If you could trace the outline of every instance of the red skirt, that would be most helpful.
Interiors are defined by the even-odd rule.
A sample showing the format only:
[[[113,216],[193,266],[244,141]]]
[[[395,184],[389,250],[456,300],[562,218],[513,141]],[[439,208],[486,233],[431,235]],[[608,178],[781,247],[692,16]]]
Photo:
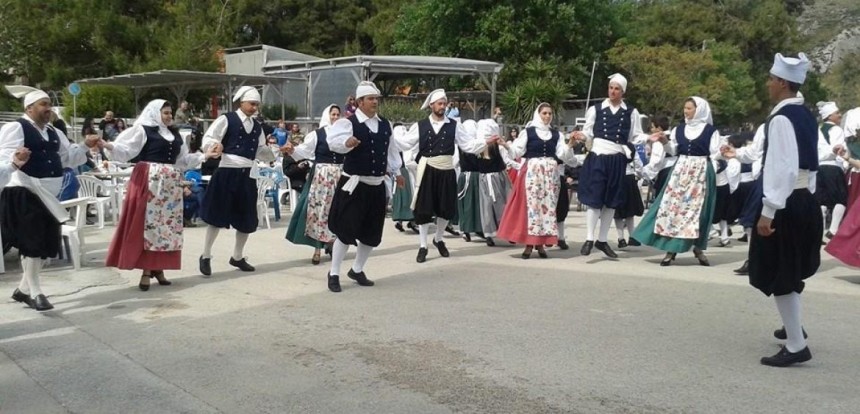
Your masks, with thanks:
[[[854,172],[853,170],[849,170],[849,171],[846,175],[848,191],[848,199],[846,207],[849,211],[852,206],[857,200],[860,196],[860,172]]]
[[[855,202],[848,210],[836,233],[826,246],[825,251],[844,263],[851,266],[860,267],[860,203]],[[854,177],[855,179],[860,177]]]
[[[147,203],[150,197],[149,184],[149,164],[145,162],[140,162],[135,165],[130,181],[127,186],[126,196],[123,204],[123,212],[109,247],[108,254],[106,260],[106,266],[127,270],[135,269],[150,270],[173,270],[181,268],[181,251],[148,251],[144,249],[144,230],[147,207]]]
[[[528,232],[528,215],[529,215],[526,190],[526,180],[529,160],[523,163],[522,168],[517,173],[516,180],[513,187],[513,191],[509,197],[499,226],[497,236],[502,239],[511,241],[519,244],[532,245],[553,245],[558,243],[558,239],[557,234],[552,236],[542,236],[530,235]],[[557,172],[554,177],[558,178]],[[554,208],[552,213],[555,214]]]

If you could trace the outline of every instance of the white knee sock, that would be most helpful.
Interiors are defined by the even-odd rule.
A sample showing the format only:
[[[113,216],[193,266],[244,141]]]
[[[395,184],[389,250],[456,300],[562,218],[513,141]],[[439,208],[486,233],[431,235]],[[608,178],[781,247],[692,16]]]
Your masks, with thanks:
[[[829,230],[832,234],[836,234],[846,211],[846,205],[838,204],[834,206],[832,215],[831,224]]]
[[[330,272],[330,275],[334,276],[338,276],[340,272],[341,266],[345,256],[350,246],[345,244],[338,239],[334,241],[332,248],[332,260]]]
[[[600,224],[598,237],[598,241],[605,242],[607,241],[608,235],[609,230],[612,224],[615,211],[615,209],[605,208],[601,210],[600,217]]]
[[[823,228],[827,228],[826,221],[827,211],[827,207],[823,206],[819,207],[821,208],[822,216]]]
[[[558,240],[565,240],[565,233],[564,224],[566,224],[562,221],[557,223],[558,233]]]
[[[202,255],[203,258],[211,258],[211,250],[218,235],[220,230],[220,228],[211,225],[207,227],[206,232],[204,244],[204,249]]]
[[[720,236],[721,240],[726,240],[729,238],[728,233],[728,224],[726,220],[722,220],[719,222],[720,232]]]
[[[803,337],[802,331],[800,295],[795,292],[786,295],[774,296],[776,304],[785,328],[787,336],[786,348],[791,352],[799,352],[807,346],[806,340]]]
[[[595,241],[595,231],[598,225],[599,220],[600,216],[600,209],[595,209],[588,207],[586,213],[586,218],[587,234],[586,241]]]
[[[418,226],[419,230],[419,247],[424,248],[428,247],[427,246],[427,239],[429,231],[430,224],[429,223],[425,223]]]
[[[373,247],[357,242],[357,251],[355,259],[352,268],[354,272],[358,273],[362,272],[367,261],[373,249]]]
[[[752,235],[752,228],[747,227],[749,228],[744,228],[744,231],[746,235],[748,240],[750,240]]]
[[[624,233],[625,223],[624,219],[615,219],[615,226],[617,231],[618,237],[618,239],[624,239]]]
[[[41,269],[42,261],[40,258],[24,257],[22,255],[22,272],[23,270],[22,280],[18,287],[25,286],[27,291],[21,289],[22,292],[29,294],[29,296],[34,297],[43,293],[40,288],[39,273]]]
[[[236,236],[233,255],[233,259],[239,261],[237,260],[242,260],[244,248],[250,234],[236,231]]]
[[[435,242],[439,242],[443,241],[443,238],[445,230],[448,225],[449,221],[441,218],[436,218],[436,225]]]
[[[632,232],[634,231],[635,225],[635,217],[629,217],[625,219],[625,221],[628,238],[632,237]]]

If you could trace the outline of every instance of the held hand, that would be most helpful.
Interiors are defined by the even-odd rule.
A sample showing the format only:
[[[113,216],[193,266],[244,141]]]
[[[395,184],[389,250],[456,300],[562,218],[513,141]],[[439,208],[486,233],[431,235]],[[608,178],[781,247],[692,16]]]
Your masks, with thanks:
[[[767,237],[773,234],[776,231],[772,227],[772,219],[764,216],[761,216],[757,224],[757,230],[758,234],[764,237]]]
[[[578,141],[583,142],[587,140],[587,138],[583,132],[581,131],[575,131],[571,133],[571,138],[572,138]]]
[[[360,145],[361,141],[356,138],[357,137],[352,136],[346,141],[345,146],[348,148],[354,148]]]
[[[846,148],[842,145],[838,145],[833,148],[833,153],[838,156],[842,158],[846,158],[846,154],[847,152]]]
[[[204,155],[206,160],[213,158],[219,158],[221,154],[217,147],[220,144],[216,144],[211,146],[210,146],[208,150],[206,151]]]
[[[720,149],[721,154],[724,158],[729,159],[735,158],[736,156],[736,149],[728,145],[722,145]]]
[[[279,148],[280,152],[286,154],[291,155],[293,154],[295,149],[292,144],[293,143],[288,142]]]
[[[220,143],[215,143],[210,146],[210,149],[213,151],[219,156],[223,153],[223,145]]]
[[[656,133],[649,136],[649,140],[652,142],[659,142],[663,144],[665,144],[669,141],[663,133]]]
[[[12,163],[17,167],[20,168],[29,160],[31,153],[29,149],[25,147],[21,147],[16,150],[12,159]]]
[[[396,176],[395,179],[397,187],[398,188],[404,188],[405,186],[405,178],[402,176]]]
[[[93,148],[99,145],[99,141],[101,141],[101,139],[98,135],[90,134],[92,135],[87,135],[84,142],[85,146],[89,148]]]

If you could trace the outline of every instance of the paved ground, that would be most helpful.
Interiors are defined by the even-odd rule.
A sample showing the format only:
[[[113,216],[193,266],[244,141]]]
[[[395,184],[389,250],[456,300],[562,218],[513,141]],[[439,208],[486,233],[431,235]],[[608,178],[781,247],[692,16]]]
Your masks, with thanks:
[[[433,249],[426,264],[414,263],[416,236],[401,234],[387,224],[385,239],[366,269],[378,286],[366,289],[346,282],[343,294],[330,294],[325,287],[326,264],[311,266],[310,249],[292,246],[283,239],[285,220],[250,237],[248,253],[259,271],[244,275],[227,266],[233,235],[224,232],[217,242],[212,279],[198,277],[196,267],[204,229],[187,229],[184,270],[167,274],[175,285],[139,292],[137,274],[98,267],[112,230],[92,230],[88,237],[92,259],[82,272],[74,272],[64,263],[56,263],[43,275],[43,283],[57,309],[40,314],[7,299],[0,301],[0,413],[196,412],[433,413],[467,412],[496,413],[772,413],[857,413],[860,367],[860,271],[843,267],[828,257],[804,295],[804,316],[814,360],[793,369],[760,367],[759,357],[777,352],[779,343],[770,334],[780,323],[773,303],[730,272],[745,256],[746,244],[708,250],[714,267],[698,267],[691,254],[680,255],[676,265],[665,269],[657,265],[662,254],[647,248],[628,249],[617,262],[596,254],[580,258],[578,242],[568,251],[550,250],[551,259],[519,260],[520,248],[505,246],[490,248],[449,237],[452,258],[442,260]],[[21,277],[14,259],[8,257],[8,272],[0,277],[0,290],[7,298]],[[574,212],[566,223],[570,240],[583,239],[583,214]]]

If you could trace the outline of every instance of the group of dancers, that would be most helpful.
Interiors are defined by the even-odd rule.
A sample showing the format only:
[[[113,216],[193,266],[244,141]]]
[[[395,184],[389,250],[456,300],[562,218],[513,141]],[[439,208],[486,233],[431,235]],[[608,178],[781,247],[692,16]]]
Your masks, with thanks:
[[[695,95],[684,102],[684,121],[670,130],[666,118],[655,118],[648,133],[643,131],[638,110],[623,99],[629,83],[620,73],[609,77],[607,98],[587,109],[585,127],[566,136],[553,127],[553,106],[539,103],[529,124],[509,143],[501,138],[500,126],[490,119],[460,122],[444,115],[448,102],[444,89],[431,92],[422,106],[430,116],[410,126],[393,124],[378,114],[380,92],[373,82],[361,81],[355,90],[356,112],[343,119],[338,105],[328,105],[320,116],[319,127],[297,145],[286,143],[280,150],[298,160],[312,160],[314,165],[285,235],[289,241],[314,247],[313,264],[320,264],[322,248],[332,255],[326,282],[331,292],[341,292],[341,265],[350,245],[358,250],[347,276],[361,286],[374,286],[364,271],[372,250],[380,244],[389,204],[394,220],[414,222],[418,235],[417,263],[427,262],[429,239],[442,258],[451,255],[442,237],[450,222],[457,220],[462,232],[480,234],[491,247],[499,240],[525,245],[521,258],[547,257],[546,247],[556,245],[565,250],[564,223],[569,205],[565,166],[580,167],[577,197],[586,208],[586,238],[580,253],[588,256],[595,248],[610,258],[618,257],[607,241],[612,222],[619,227],[619,246],[645,244],[667,252],[660,265],[671,265],[677,254],[692,250],[700,265],[709,265],[705,252],[712,225],[718,225],[721,245],[728,244],[728,224],[739,218],[750,244],[749,259],[739,273],[748,272],[751,285],[775,299],[784,327],[774,334],[788,341],[778,354],[760,360],[764,365],[785,366],[811,359],[800,317],[800,292],[819,266],[824,213],[832,215],[828,251],[849,264],[859,265],[860,209],[848,202],[848,185],[834,183],[845,176],[828,167],[849,163],[853,168],[851,192],[856,198],[860,167],[856,158],[856,129],[840,129],[831,103],[818,104],[822,128],[798,95],[809,64],[804,54],[794,59],[777,54],[766,85],[775,109],[753,137],[744,134],[724,139],[713,125],[710,103]],[[82,164],[88,147],[110,150],[115,160],[136,162],[128,187],[121,218],[109,248],[106,265],[126,269],[142,269],[139,289],[148,290],[151,279],[168,286],[164,271],[181,268],[182,232],[181,172],[211,158],[221,158],[202,203],[201,218],[208,226],[198,269],[204,277],[212,274],[211,250],[220,229],[236,229],[234,252],[227,263],[243,271],[255,271],[243,251],[249,235],[257,229],[257,160],[270,163],[275,158],[255,117],[261,98],[255,87],[241,87],[233,97],[239,108],[216,119],[204,135],[201,152],[191,154],[172,123],[172,107],[165,100],[150,101],[136,123],[110,143],[88,136],[82,145],[74,144],[48,124],[51,103],[46,93],[32,88],[10,87],[10,92],[24,99],[25,115],[0,129],[0,176],[5,188],[0,197],[3,242],[21,250],[24,275],[12,298],[41,311],[53,308],[39,288],[38,273],[42,261],[59,251],[59,226],[67,214],[56,201],[61,167]],[[654,179],[658,191],[650,208],[645,212],[637,182],[638,174]],[[636,147],[651,146],[651,160],[644,162]],[[576,154],[575,147],[585,144],[588,155]],[[632,217],[645,214],[635,228]],[[517,172],[511,181],[506,170]]]

